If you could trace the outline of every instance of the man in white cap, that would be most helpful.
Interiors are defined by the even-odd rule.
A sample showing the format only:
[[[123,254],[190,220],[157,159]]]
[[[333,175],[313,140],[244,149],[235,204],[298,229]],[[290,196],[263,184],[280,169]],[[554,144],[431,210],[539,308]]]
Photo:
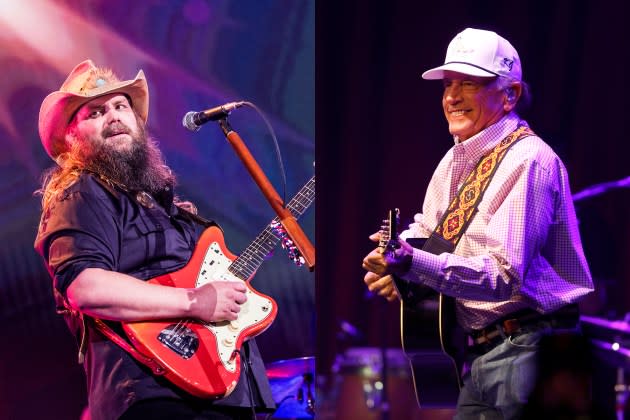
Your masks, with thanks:
[[[576,328],[578,317],[575,303],[593,290],[591,275],[583,253],[565,167],[557,155],[518,116],[515,109],[525,94],[520,58],[513,46],[495,32],[469,28],[457,35],[449,44],[444,64],[423,73],[422,78],[443,80],[442,106],[454,144],[438,165],[427,189],[422,214],[418,214],[401,238],[429,238],[423,249],[415,249],[402,239],[394,241],[389,248],[379,247],[365,257],[362,267],[368,271],[364,280],[370,290],[392,301],[398,297],[398,286],[419,284],[455,299],[456,322],[467,334],[467,361],[457,407],[457,419],[510,419],[519,417],[535,383],[537,344],[544,333]],[[375,233],[370,239],[378,241],[381,235]]]
[[[246,300],[246,287],[241,281],[216,281],[194,288],[170,287],[145,281],[181,269],[189,260],[201,233],[210,223],[195,214],[193,206],[178,201],[173,192],[175,177],[165,164],[156,143],[145,134],[149,97],[147,83],[141,70],[133,80],[120,81],[111,70],[96,67],[90,59],[75,66],[59,90],[47,96],[40,107],[39,132],[43,146],[57,165],[47,173],[41,190],[43,210],[35,246],[46,262],[53,279],[56,302],[80,342],[80,360],[84,359],[87,378],[90,415],[92,419],[176,419],[254,418],[254,411],[270,411],[274,405],[262,360],[253,339],[244,344],[241,352],[242,368],[240,378],[227,397],[213,401],[192,396],[163,378],[152,374],[151,370],[136,360],[124,338],[119,346],[114,341],[124,335],[119,322],[194,318],[208,323],[237,319],[241,306]],[[104,320],[103,327],[93,319]]]

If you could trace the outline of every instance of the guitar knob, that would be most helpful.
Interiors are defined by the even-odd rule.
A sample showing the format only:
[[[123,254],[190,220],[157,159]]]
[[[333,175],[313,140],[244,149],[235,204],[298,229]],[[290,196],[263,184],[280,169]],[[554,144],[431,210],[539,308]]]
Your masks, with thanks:
[[[231,321],[227,326],[227,327],[229,330],[234,332],[239,330],[240,328],[240,326],[238,322],[236,321]]]
[[[227,347],[232,347],[234,344],[234,340],[233,340],[230,338],[225,338],[222,340],[222,344]]]

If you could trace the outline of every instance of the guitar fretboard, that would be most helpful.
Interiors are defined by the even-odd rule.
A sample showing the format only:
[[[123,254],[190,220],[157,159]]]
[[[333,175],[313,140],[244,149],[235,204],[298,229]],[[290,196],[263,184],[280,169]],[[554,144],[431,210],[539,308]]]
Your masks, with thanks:
[[[280,223],[277,216],[237,258],[227,269],[237,277],[245,281],[251,277],[261,265],[265,258],[279,242],[280,238],[271,226],[275,222]],[[315,176],[313,176],[288,203],[287,207],[297,220],[313,202],[315,198]]]

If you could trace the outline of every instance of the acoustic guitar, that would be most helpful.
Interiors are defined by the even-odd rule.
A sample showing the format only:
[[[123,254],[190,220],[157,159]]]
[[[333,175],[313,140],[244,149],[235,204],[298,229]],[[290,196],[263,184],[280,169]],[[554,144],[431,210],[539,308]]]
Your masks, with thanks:
[[[454,299],[436,292],[428,287],[411,283],[394,275],[394,284],[401,299],[400,311],[401,339],[403,351],[409,361],[418,405],[422,408],[448,408],[455,407],[461,386],[460,369],[462,365],[465,337],[455,319]],[[391,209],[381,227],[379,245],[383,253],[393,253],[399,248],[398,237],[399,209]],[[406,241],[416,248],[422,248],[426,239],[411,238]]]

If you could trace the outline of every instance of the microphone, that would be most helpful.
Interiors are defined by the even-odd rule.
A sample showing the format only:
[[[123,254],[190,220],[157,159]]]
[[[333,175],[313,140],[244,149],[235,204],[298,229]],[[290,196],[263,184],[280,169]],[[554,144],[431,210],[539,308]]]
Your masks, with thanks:
[[[228,116],[230,112],[237,108],[245,104],[244,100],[239,102],[232,102],[206,110],[198,112],[192,111],[185,114],[182,121],[183,126],[189,130],[194,132],[199,130],[201,125],[205,124],[206,122],[219,120]]]

